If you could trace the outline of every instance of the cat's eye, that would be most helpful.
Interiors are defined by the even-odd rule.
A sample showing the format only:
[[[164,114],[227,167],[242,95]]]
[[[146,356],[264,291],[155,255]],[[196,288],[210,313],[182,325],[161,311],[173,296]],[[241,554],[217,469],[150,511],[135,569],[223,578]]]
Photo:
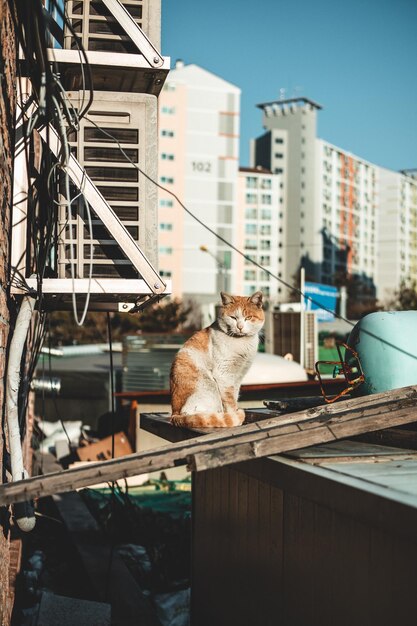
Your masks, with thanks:
[[[230,315],[229,317],[234,320],[236,320],[238,319],[234,316],[232,316]]]
[[[248,316],[244,318],[246,319],[244,320],[251,320],[252,318],[252,316]]]

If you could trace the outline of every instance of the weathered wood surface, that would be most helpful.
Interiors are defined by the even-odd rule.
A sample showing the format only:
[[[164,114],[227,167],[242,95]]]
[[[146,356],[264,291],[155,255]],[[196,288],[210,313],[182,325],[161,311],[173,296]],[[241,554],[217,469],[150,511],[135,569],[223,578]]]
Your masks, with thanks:
[[[365,433],[357,437],[357,440],[364,442],[393,446],[391,447],[405,448],[417,450],[417,431],[402,428],[400,429],[387,428],[387,429],[374,432]]]
[[[411,449],[391,447],[352,440],[344,440],[342,441],[332,442],[322,445],[317,445],[303,449],[286,452],[285,456],[316,465],[344,463],[348,462],[369,463],[387,463],[393,460],[417,460],[417,451]]]
[[[6,504],[67,491],[105,481],[110,481],[151,471],[156,471],[186,464],[195,471],[222,466],[349,437],[358,434],[417,421],[417,385],[396,390],[349,400],[322,407],[317,407],[300,412],[268,419],[233,429],[223,429],[176,444],[120,458],[60,472],[7,484],[0,487],[0,505]]]

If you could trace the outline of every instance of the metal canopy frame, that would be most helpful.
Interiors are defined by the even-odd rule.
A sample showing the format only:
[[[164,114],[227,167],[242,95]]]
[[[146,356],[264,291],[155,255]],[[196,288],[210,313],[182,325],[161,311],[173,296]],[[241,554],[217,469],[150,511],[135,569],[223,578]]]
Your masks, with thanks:
[[[102,0],[103,3],[109,10],[128,36],[132,41],[146,60],[149,66],[155,68],[161,67],[164,63],[164,59],[123,5],[117,0]]]
[[[132,301],[139,307],[138,302],[142,300],[142,304],[170,293],[170,283],[163,281],[159,274],[149,261],[136,242],[97,188],[76,158],[71,154],[67,165],[62,166],[74,185],[83,195],[101,221],[143,279],[100,279],[94,278],[72,279],[44,278],[42,282],[42,291],[45,296],[55,296],[57,305],[61,300],[58,296],[65,297],[73,293],[106,296],[122,296],[123,302]],[[24,112],[19,102],[17,109],[18,113],[16,134],[17,138],[15,169],[15,188],[12,229],[12,262],[16,276],[24,277],[26,269],[25,259],[27,246],[26,236],[27,222],[27,189],[24,189],[27,179],[25,152],[28,146],[28,139],[25,135],[25,116],[36,114],[37,106],[33,104]],[[36,130],[45,145],[58,160],[61,153],[62,143],[57,132],[50,124]],[[25,278],[27,286],[37,289],[37,280],[32,278]],[[24,289],[14,286],[12,281],[11,293],[22,294]]]

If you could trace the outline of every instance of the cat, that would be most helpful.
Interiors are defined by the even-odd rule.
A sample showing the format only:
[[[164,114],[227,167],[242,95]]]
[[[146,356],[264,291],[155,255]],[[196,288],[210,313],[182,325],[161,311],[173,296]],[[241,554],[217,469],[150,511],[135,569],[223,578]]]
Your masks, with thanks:
[[[258,291],[249,297],[234,296],[221,292],[222,306],[216,321],[212,325],[197,332],[188,339],[177,354],[171,368],[170,381],[172,410],[171,423],[177,426],[194,427],[228,427],[241,425],[245,417],[244,411],[238,408],[237,402],[241,381],[251,365],[257,352],[260,331],[264,323],[263,294]]]

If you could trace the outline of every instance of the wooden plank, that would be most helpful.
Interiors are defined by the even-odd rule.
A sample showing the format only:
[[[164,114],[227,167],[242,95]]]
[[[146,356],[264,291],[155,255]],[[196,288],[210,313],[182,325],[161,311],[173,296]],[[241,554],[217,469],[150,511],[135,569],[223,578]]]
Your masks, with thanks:
[[[373,444],[352,440],[342,440],[344,441],[334,442],[320,446],[313,446],[304,450],[297,451],[286,453],[286,456],[299,459],[305,462],[320,464],[341,463],[349,462],[375,464],[387,463],[392,461],[417,460],[417,451],[411,449]]]
[[[383,456],[396,457],[411,457],[417,453],[414,450],[400,449],[393,447],[350,440],[342,440],[344,441],[332,442],[322,445],[313,446],[306,448],[285,453],[286,456],[302,460],[308,460],[313,459],[316,461],[321,459],[326,460],[334,458],[336,462],[339,458],[350,458],[379,457]]]
[[[389,428],[375,432],[365,433],[355,438],[360,441],[379,444],[382,445],[389,445],[395,447],[417,450],[417,431],[413,430],[403,429]]]
[[[71,490],[104,481],[110,481],[150,471],[155,471],[187,464],[194,472],[262,457],[312,445],[335,440],[374,430],[381,430],[381,426],[395,426],[415,421],[417,417],[417,385],[388,392],[354,399],[322,407],[318,407],[286,416],[274,418],[232,429],[221,429],[217,432],[194,438],[184,443],[166,446],[132,455],[95,464],[91,467],[81,467],[0,486],[0,505],[6,504]]]

